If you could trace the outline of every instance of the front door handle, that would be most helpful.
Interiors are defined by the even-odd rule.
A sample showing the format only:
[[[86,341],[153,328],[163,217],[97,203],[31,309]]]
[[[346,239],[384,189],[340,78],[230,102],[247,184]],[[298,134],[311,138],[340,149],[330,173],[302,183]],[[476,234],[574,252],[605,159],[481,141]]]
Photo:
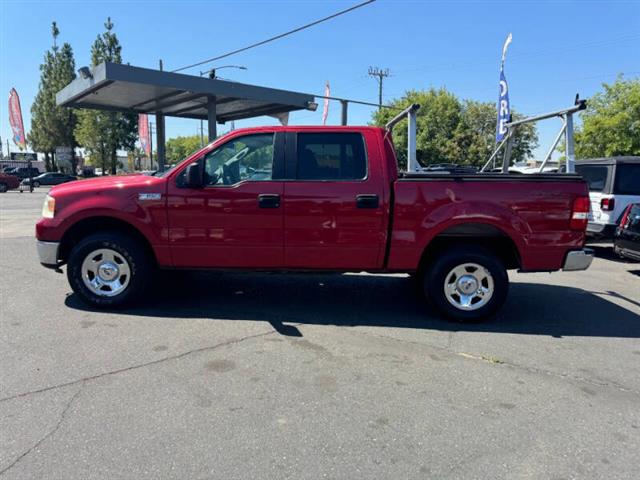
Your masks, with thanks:
[[[280,195],[276,194],[258,194],[258,202],[259,208],[280,208]]]
[[[357,208],[366,209],[377,209],[379,205],[379,199],[378,195],[374,194],[362,194],[356,196],[356,204]]]

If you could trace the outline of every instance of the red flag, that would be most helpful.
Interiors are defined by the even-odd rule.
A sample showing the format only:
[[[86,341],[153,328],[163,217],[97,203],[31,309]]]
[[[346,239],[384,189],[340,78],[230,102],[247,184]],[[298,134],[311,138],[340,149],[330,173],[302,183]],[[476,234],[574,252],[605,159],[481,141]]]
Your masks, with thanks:
[[[138,123],[138,131],[141,147],[147,155],[150,155],[149,127],[148,118],[148,114],[139,114]]]
[[[9,103],[9,122],[13,132],[13,141],[21,150],[26,149],[26,141],[20,103],[18,94],[14,87],[10,90]]]
[[[329,104],[330,88],[329,81],[327,81],[326,84],[325,89],[323,110],[322,117],[322,121],[323,125],[326,125],[329,109]]]

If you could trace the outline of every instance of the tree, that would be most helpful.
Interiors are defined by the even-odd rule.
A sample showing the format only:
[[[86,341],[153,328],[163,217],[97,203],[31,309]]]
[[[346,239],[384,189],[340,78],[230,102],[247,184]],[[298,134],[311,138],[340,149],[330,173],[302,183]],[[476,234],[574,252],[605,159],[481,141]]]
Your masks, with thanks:
[[[406,92],[405,97],[391,102],[391,106],[403,109],[414,103],[422,105],[417,115],[417,159],[423,165],[442,163],[467,164],[481,166],[486,162],[496,146],[495,141],[496,109],[494,104],[469,100],[460,100],[452,93],[442,88],[419,91],[414,90]],[[512,161],[519,161],[530,157],[539,142],[534,124],[520,126],[516,132],[512,154]],[[406,145],[407,141],[406,122],[402,122],[394,131],[394,141],[400,166],[406,169],[407,159]],[[394,109],[383,109],[374,113],[373,124],[381,126],[385,124],[399,111]],[[514,118],[521,118],[518,114],[514,112]]]
[[[587,102],[587,108],[582,114],[582,125],[576,129],[575,140],[576,157],[581,158],[606,157],[621,155],[640,155],[640,79],[634,79],[626,80],[620,77],[612,84],[603,84],[603,91],[596,94]]]
[[[28,136],[28,140],[34,150],[45,154],[45,166],[48,171],[56,170],[55,155],[55,150],[57,146],[76,147],[74,131],[77,122],[76,113],[71,109],[56,106],[55,94],[76,78],[75,69],[75,62],[72,48],[68,43],[64,43],[61,49],[57,45],[57,38],[60,32],[54,20],[52,27],[53,47],[45,53],[44,61],[40,66],[41,75],[38,92],[31,107],[32,119],[31,131]],[[76,168],[75,156],[73,156],[72,165],[72,171]]]
[[[166,157],[169,164],[177,163],[190,155],[200,149],[200,136],[196,135],[190,136],[179,136],[168,140],[166,144]]]
[[[78,143],[86,149],[95,163],[101,165],[104,174],[108,166],[112,174],[116,174],[117,166],[117,150],[121,149],[129,151],[134,148],[137,135],[137,118],[135,114],[127,114],[115,112],[108,112],[93,110],[83,110],[78,113],[79,121],[75,133]],[[92,67],[104,62],[123,63],[121,54],[122,48],[116,35],[112,32],[114,25],[109,16],[104,25],[106,31],[97,37],[91,49]]]

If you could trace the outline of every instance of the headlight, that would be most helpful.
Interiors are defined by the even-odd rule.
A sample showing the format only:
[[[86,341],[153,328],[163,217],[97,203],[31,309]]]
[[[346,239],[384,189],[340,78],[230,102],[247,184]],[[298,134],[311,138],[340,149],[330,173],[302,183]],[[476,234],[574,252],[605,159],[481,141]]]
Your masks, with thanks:
[[[47,195],[44,202],[42,210],[42,217],[45,218],[53,218],[55,213],[55,198],[49,195]]]

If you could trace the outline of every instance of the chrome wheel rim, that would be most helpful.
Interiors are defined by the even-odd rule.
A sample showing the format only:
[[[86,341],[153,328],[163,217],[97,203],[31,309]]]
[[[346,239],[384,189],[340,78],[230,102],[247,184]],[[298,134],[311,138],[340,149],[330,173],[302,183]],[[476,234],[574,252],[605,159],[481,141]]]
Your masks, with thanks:
[[[82,279],[86,287],[94,294],[103,297],[113,297],[123,292],[129,284],[131,276],[131,270],[127,261],[123,255],[112,249],[105,248],[95,250],[88,254],[81,265]]]
[[[444,292],[448,302],[459,310],[468,311],[472,311],[481,308],[489,302],[494,293],[494,282],[491,274],[487,269],[480,265],[475,263],[465,263],[455,267],[445,276],[444,287]]]

